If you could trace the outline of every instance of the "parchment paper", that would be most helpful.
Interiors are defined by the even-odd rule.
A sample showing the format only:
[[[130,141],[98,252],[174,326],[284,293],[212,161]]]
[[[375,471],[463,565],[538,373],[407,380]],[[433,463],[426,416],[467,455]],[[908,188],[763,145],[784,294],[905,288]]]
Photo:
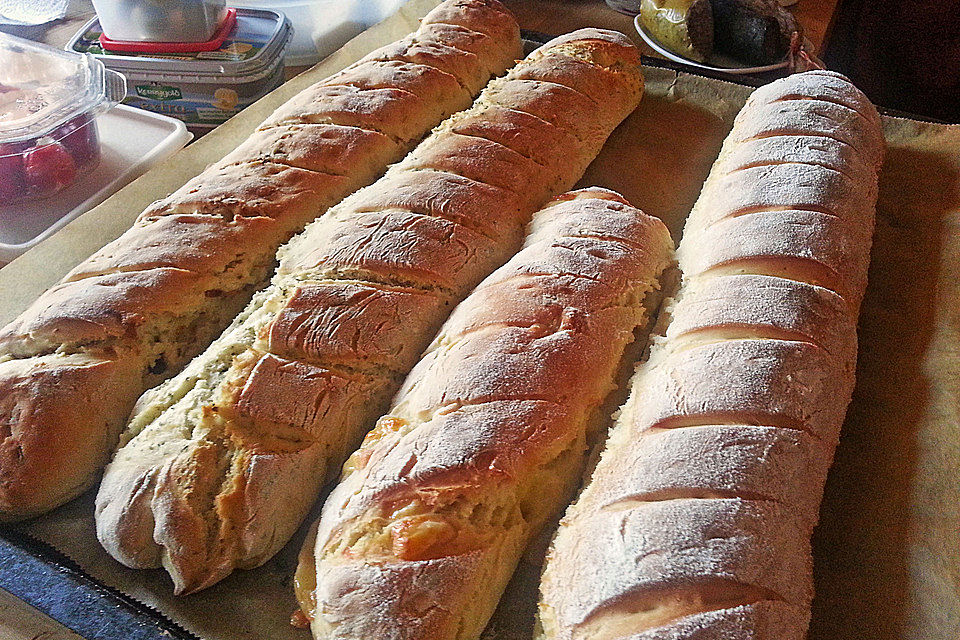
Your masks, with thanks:
[[[868,293],[863,307],[858,384],[830,479],[815,542],[817,593],[810,637],[816,640],[957,640],[960,636],[960,227],[960,128],[889,118],[884,118],[889,151],[882,175],[877,229]],[[676,237],[748,88],[656,68],[647,68],[647,93],[640,107],[612,137],[580,184],[613,187],[649,213],[662,217]],[[359,36],[327,61],[289,83],[89,212],[0,272],[0,322],[6,322],[73,265],[124,230],[146,204],[172,190],[234,146],[278,104],[308,84],[335,71],[379,45],[410,32],[436,0],[413,0],[395,17]],[[286,624],[295,606],[290,580],[302,532],[278,556],[259,569],[239,572],[202,593],[174,599],[168,577],[161,571],[134,571],[123,568],[104,553],[94,538],[91,494],[46,516],[22,526],[24,530],[65,552],[92,576],[156,608],[205,640],[234,640],[258,638],[305,640],[309,635]],[[488,640],[530,640],[538,566],[546,536],[525,558],[484,638]]]

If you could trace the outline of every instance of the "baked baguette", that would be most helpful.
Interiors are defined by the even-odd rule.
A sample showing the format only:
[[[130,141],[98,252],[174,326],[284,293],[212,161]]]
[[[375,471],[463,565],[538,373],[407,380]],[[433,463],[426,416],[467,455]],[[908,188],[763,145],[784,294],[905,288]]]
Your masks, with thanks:
[[[312,631],[317,639],[402,638],[409,640],[463,640],[479,637],[530,539],[567,504],[585,467],[588,442],[595,442],[608,414],[600,409],[612,389],[625,347],[638,335],[644,343],[657,302],[658,277],[673,259],[670,235],[664,224],[632,207],[617,194],[601,189],[587,189],[563,195],[536,214],[523,250],[482,282],[455,310],[404,383],[391,408],[346,464],[342,481],[325,502],[314,553],[306,553],[298,575],[302,608],[313,614]],[[314,573],[316,601],[301,586]]]
[[[166,567],[179,594],[209,586],[237,568],[250,568],[267,560],[288,540],[314,501],[324,480],[361,441],[456,302],[519,248],[529,217],[553,195],[571,188],[611,132],[637,105],[642,91],[638,51],[623,35],[586,29],[545,45],[485,89],[472,108],[445,121],[427,140],[377,182],[345,199],[281,250],[281,264],[271,286],[256,297],[228,331],[180,375],[142,396],[119,450],[105,474],[97,500],[97,536],[110,554],[130,567]]]
[[[827,473],[854,384],[858,308],[864,291],[883,142],[878,114],[863,95],[839,74],[817,71],[785,78],[755,91],[737,118],[686,225],[677,256],[683,279],[665,331],[635,375],[631,395],[621,412],[589,484],[565,516],[549,553],[541,583],[539,639],[799,640],[806,636],[812,591],[810,539]]]
[[[231,321],[274,270],[276,249],[308,223],[351,192],[371,182],[447,116],[466,107],[492,75],[500,75],[522,52],[515,18],[496,0],[449,0],[427,15],[417,32],[296,95],[232,153],[141,214],[133,227],[73,270],[0,333],[0,521],[31,517],[68,501],[90,486],[116,446],[118,436],[139,394],[180,369]]]

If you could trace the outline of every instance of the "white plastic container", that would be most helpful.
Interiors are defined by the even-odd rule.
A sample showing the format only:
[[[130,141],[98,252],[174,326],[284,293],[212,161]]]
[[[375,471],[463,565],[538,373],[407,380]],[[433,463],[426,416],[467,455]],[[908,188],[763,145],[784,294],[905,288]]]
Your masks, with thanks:
[[[288,17],[296,28],[285,55],[287,66],[311,66],[334,52],[353,37],[396,12],[406,0],[232,0],[230,6],[279,11]]]
[[[225,0],[92,0],[100,23],[107,37],[119,41],[176,42],[203,42],[209,40],[217,30],[226,15]]]
[[[218,50],[191,53],[157,54],[105,52],[98,41],[102,31],[98,19],[90,20],[66,46],[68,51],[92,54],[108,68],[123,74],[127,80],[126,104],[176,118],[201,131],[217,126],[283,83],[284,52],[292,32],[289,20],[277,11],[238,9],[235,29]]]
[[[119,105],[100,115],[102,158],[97,167],[53,198],[12,204],[0,202],[0,264],[10,261],[53,234],[69,222],[98,204],[127,184],[181,149],[192,137],[182,122],[135,108]]]
[[[96,167],[100,158],[100,145],[96,118],[125,96],[124,77],[109,70],[92,56],[69,53],[0,33],[0,205],[47,197],[71,185]]]

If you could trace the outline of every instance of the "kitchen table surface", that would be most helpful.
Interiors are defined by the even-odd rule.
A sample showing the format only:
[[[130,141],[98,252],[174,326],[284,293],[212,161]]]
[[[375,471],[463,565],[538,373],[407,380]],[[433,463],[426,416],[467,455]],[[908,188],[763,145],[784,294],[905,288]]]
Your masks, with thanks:
[[[4,590],[0,588],[0,638],[10,640],[83,640],[83,638],[53,619]]]

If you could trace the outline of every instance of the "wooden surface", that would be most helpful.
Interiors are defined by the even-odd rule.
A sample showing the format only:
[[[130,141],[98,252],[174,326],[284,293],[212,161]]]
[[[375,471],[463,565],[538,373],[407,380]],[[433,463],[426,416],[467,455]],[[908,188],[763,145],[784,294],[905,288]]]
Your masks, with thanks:
[[[83,640],[80,636],[26,603],[20,600],[5,590],[0,589],[0,639],[5,640]]]
[[[823,57],[829,67],[845,73],[877,104],[954,123],[960,123],[960,0],[844,0],[836,14],[835,27]]]

